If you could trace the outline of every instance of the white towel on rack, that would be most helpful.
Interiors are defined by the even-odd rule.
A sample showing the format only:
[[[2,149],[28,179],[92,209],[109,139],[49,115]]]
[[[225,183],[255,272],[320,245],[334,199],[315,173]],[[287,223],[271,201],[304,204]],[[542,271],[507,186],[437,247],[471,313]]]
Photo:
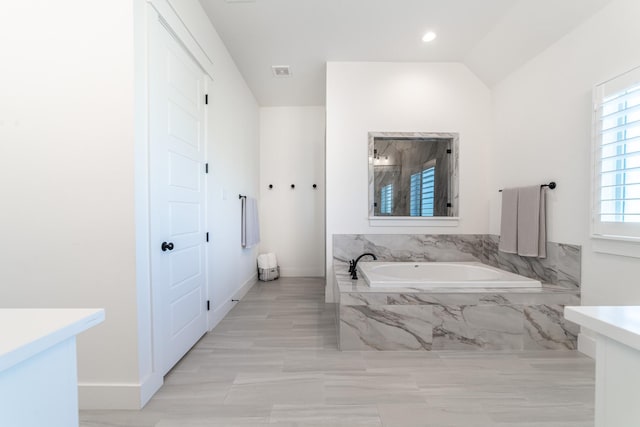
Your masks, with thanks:
[[[257,203],[256,199],[248,197],[243,197],[242,200],[241,227],[241,244],[243,248],[250,248],[256,245],[260,242],[259,224]]]

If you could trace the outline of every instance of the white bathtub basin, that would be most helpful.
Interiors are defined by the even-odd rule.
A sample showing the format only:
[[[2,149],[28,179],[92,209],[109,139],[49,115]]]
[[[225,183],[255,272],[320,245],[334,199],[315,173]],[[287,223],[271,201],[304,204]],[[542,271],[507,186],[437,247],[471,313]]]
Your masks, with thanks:
[[[400,287],[420,288],[424,289],[439,288],[541,288],[541,282],[477,262],[358,262],[358,269],[362,277],[370,287],[383,287],[387,288]]]

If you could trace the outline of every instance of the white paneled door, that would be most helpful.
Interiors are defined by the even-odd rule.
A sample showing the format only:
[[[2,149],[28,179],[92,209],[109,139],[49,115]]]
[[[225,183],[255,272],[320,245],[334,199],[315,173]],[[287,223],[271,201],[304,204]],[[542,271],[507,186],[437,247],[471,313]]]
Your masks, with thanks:
[[[205,76],[203,71],[164,25],[156,19],[149,18],[149,65],[150,217],[151,221],[150,238],[154,351],[156,369],[165,375],[206,331],[205,202],[205,127],[204,122]]]

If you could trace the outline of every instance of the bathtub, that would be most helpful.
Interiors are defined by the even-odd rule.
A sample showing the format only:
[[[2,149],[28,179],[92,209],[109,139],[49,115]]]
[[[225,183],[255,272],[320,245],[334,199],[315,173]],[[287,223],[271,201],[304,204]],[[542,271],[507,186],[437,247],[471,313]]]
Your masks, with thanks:
[[[370,287],[389,288],[418,288],[422,289],[445,288],[541,288],[541,282],[477,262],[359,262],[357,267],[362,277]]]

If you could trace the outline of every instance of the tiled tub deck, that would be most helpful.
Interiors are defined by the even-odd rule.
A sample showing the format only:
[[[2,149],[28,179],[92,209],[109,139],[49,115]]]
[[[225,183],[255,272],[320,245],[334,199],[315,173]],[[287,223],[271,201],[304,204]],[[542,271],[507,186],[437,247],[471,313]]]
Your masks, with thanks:
[[[340,350],[507,350],[576,349],[578,326],[563,319],[563,309],[565,305],[580,305],[579,289],[574,288],[565,289],[543,284],[542,288],[495,289],[489,288],[435,290],[370,288],[362,279],[352,281],[347,271],[348,265],[336,260],[334,267],[336,284],[339,291],[339,303],[336,307]]]

